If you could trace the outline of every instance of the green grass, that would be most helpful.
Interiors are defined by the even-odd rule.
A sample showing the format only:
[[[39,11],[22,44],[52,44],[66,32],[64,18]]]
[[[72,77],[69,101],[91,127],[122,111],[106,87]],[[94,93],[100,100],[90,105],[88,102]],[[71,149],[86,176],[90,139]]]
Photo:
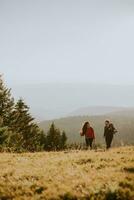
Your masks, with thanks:
[[[119,200],[134,200],[134,147],[124,147],[120,148],[115,148],[108,151],[77,151],[55,152],[33,153],[14,154],[10,153],[0,153],[0,200],[12,200],[10,199],[21,200],[28,199],[32,200],[36,199],[53,200]]]

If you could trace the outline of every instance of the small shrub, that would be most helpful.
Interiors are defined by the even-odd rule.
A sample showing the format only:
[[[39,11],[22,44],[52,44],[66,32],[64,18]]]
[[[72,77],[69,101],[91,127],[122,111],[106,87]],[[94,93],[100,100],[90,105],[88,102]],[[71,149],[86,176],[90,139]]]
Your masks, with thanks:
[[[41,187],[36,188],[35,193],[40,194],[44,191],[44,187],[41,186]]]
[[[125,167],[124,170],[130,173],[134,173],[134,167]]]
[[[83,165],[83,164],[92,163],[92,159],[88,158],[90,159],[81,159],[77,161],[76,160],[76,164]]]
[[[65,193],[62,197],[61,195],[60,198],[62,200],[78,200],[77,197],[68,192],[69,193]]]

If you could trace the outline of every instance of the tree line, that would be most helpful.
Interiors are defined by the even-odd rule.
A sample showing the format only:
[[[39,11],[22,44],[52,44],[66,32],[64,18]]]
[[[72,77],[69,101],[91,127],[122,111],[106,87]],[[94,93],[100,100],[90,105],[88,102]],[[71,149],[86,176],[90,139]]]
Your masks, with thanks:
[[[15,101],[11,94],[11,89],[8,89],[5,84],[3,80],[3,78],[0,74],[0,150],[3,151],[4,149],[8,150],[20,152],[23,151],[40,151],[45,150],[49,151],[54,150],[62,150],[66,148],[67,137],[65,131],[60,132],[59,128],[58,130],[53,122],[50,127],[50,128],[47,133],[44,133],[44,131],[40,129],[38,125],[35,121],[35,120],[30,113],[29,108],[25,102],[22,98],[18,99],[16,103]]]

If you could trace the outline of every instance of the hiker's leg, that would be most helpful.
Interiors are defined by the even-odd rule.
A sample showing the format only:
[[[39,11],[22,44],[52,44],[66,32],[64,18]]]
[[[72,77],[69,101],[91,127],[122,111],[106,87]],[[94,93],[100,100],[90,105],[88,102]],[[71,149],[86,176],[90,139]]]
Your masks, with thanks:
[[[86,142],[86,147],[88,148],[90,144],[89,143],[89,138],[85,138]]]
[[[109,141],[109,137],[107,137],[105,138],[106,144],[106,148],[109,149],[110,145]]]
[[[105,137],[106,148],[107,150],[107,138]]]
[[[113,137],[114,136],[110,136],[109,141],[109,148],[110,148],[112,143]]]
[[[89,140],[90,144],[90,148],[92,149],[93,138],[90,138]]]

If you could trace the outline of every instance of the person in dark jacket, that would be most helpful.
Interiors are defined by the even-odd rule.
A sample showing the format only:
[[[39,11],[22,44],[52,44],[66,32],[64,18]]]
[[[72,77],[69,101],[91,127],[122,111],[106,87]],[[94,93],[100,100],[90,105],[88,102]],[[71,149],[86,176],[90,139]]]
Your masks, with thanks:
[[[85,136],[85,138],[87,149],[90,145],[90,149],[92,149],[93,140],[95,140],[95,136],[94,129],[91,127],[89,122],[85,122],[81,132],[81,136]]]
[[[112,146],[111,145],[113,138],[114,134],[118,131],[114,128],[114,125],[107,120],[105,121],[104,134],[106,144],[106,148],[108,149]]]

